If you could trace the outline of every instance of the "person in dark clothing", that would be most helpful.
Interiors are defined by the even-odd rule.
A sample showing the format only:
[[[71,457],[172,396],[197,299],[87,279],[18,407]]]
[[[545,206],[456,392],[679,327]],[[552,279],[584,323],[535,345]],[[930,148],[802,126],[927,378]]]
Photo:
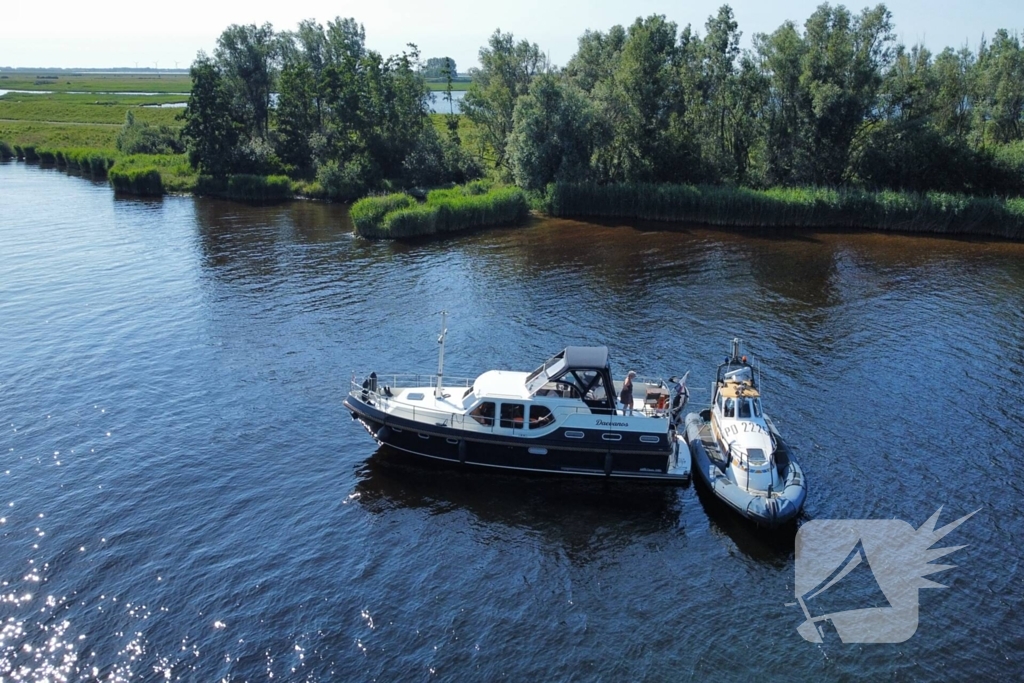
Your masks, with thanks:
[[[636,372],[631,370],[627,375],[620,393],[620,400],[624,407],[623,411],[625,415],[633,415],[633,379],[636,375]]]

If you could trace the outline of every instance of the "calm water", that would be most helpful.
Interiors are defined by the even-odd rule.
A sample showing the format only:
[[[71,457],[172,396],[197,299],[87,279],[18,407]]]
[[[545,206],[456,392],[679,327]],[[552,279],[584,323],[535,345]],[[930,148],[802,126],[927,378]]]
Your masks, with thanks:
[[[377,244],[354,238],[343,207],[306,203],[259,209],[193,198],[115,199],[106,185],[9,162],[0,174],[0,680],[544,680],[841,679],[853,676],[907,680],[1018,677],[1024,666],[1020,503],[1024,487],[1024,245],[882,235],[783,233],[753,236],[676,226],[675,231],[555,221],[416,244]],[[432,370],[440,308],[451,311],[446,371],[469,376],[493,367],[529,369],[568,343],[610,345],[614,372],[665,375],[692,369],[691,387],[705,387],[734,334],[762,361],[767,405],[796,450],[811,485],[805,518],[899,518],[918,526],[943,504],[942,522],[982,509],[947,540],[956,568],[934,577],[950,589],[920,591],[920,626],[914,638],[900,645],[809,644],[796,633],[802,612],[793,606],[793,533],[770,536],[750,530],[697,488],[634,488],[505,477],[477,477],[421,468],[377,448],[340,405],[353,370]]]

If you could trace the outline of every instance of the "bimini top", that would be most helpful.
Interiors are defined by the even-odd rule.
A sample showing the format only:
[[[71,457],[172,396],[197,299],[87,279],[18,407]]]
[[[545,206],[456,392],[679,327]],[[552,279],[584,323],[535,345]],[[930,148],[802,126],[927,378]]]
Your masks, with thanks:
[[[528,394],[532,395],[550,380],[559,378],[567,372],[578,369],[595,370],[608,370],[608,350],[607,346],[593,347],[570,346],[554,356],[533,372],[527,377],[525,382]]]

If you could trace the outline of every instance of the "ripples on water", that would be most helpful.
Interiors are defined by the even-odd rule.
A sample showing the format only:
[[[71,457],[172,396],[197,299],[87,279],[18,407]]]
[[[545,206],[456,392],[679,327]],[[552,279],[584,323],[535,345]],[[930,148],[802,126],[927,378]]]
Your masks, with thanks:
[[[1017,675],[1022,665],[1020,514],[1024,380],[1024,245],[884,235],[783,233],[749,235],[556,221],[414,244],[377,244],[353,238],[343,207],[301,202],[265,209],[188,198],[114,199],[107,186],[20,164],[0,164],[0,453],[0,680],[107,680],[567,679],[846,678],[942,679]],[[901,518],[918,527],[941,504],[944,522],[982,508],[949,542],[969,545],[951,560],[960,566],[936,577],[952,589],[921,591],[920,630],[907,644],[874,646],[806,644],[795,631],[792,536],[755,533],[698,488],[629,488],[507,477],[470,477],[418,466],[374,446],[340,405],[353,370],[429,370],[436,361],[437,310],[452,313],[446,363],[450,375],[473,375],[492,367],[528,369],[569,343],[610,345],[615,372],[667,375],[692,369],[691,387],[704,387],[736,334],[762,362],[767,405],[798,453],[812,487],[804,518]]]

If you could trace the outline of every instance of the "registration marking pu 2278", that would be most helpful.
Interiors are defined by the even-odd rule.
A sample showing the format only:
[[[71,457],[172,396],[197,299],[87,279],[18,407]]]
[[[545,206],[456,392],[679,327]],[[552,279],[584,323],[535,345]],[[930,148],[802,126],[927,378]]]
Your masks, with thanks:
[[[767,430],[759,424],[752,422],[741,422],[727,425],[723,431],[726,436],[735,435],[739,434],[741,431],[745,433],[761,433],[768,434]]]

